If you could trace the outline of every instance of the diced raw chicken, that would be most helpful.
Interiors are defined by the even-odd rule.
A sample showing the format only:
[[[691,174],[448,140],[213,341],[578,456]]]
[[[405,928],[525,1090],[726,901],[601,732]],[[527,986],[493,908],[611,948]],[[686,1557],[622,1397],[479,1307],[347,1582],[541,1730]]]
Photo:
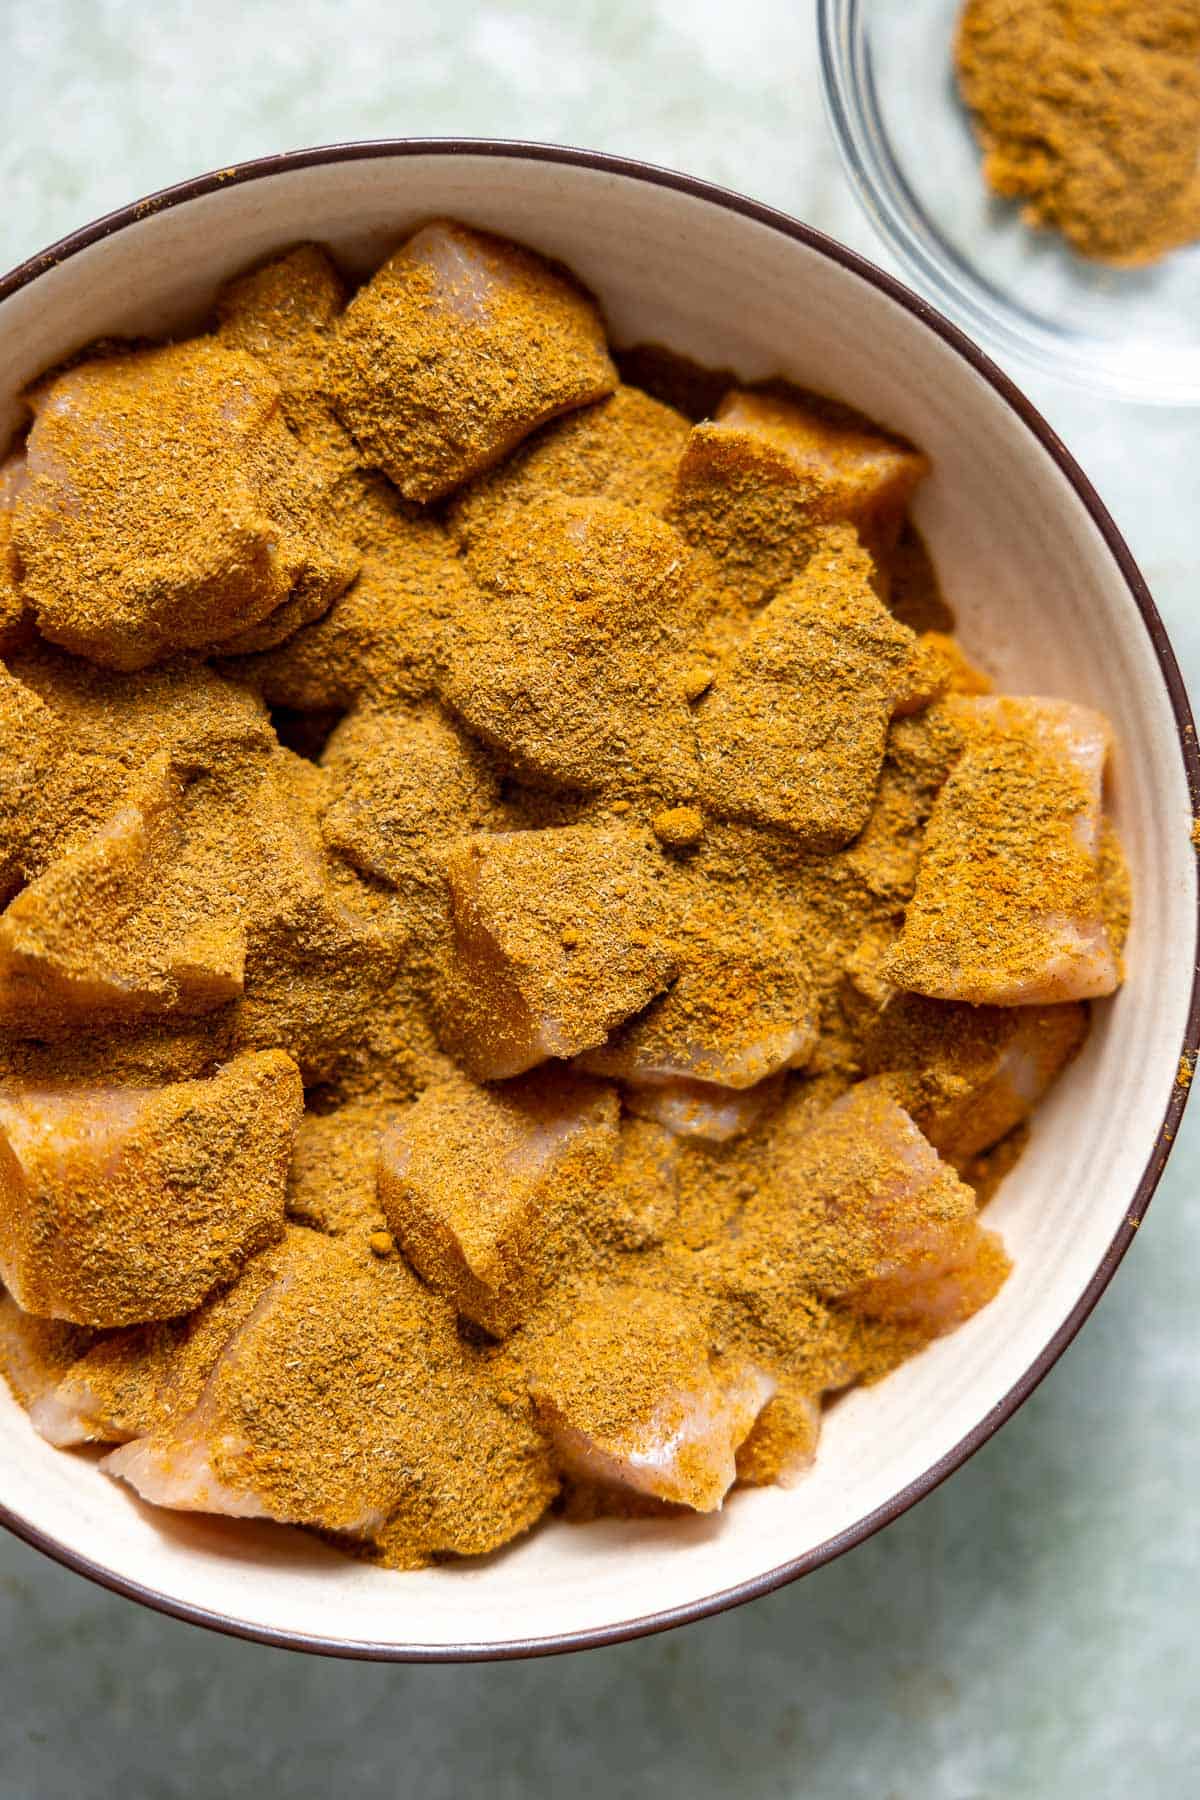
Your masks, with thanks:
[[[889,1074],[891,1086],[940,1155],[959,1163],[988,1149],[1027,1118],[1083,1044],[1088,1028],[1087,1008],[1079,1003],[1013,1008],[977,1007],[897,994],[881,1011],[864,1049],[869,1071]]]
[[[1094,855],[1098,854],[1103,807],[1104,776],[1112,746],[1112,728],[1107,718],[1095,710],[1072,702],[1039,700],[1033,703],[995,694],[959,703],[970,707],[970,716],[1002,734],[1030,732],[1046,752],[1075,769],[1087,799],[1072,820],[1073,833],[1080,848]]]
[[[60,1382],[31,1405],[29,1409],[32,1424],[42,1437],[59,1447],[70,1447],[87,1442],[124,1443],[133,1433],[126,1421],[115,1420],[90,1382],[87,1367],[89,1359],[85,1357]]]
[[[417,1271],[465,1316],[498,1337],[512,1329],[567,1259],[588,1260],[590,1239],[602,1226],[618,1151],[618,1103],[614,1088],[559,1069],[541,1070],[498,1088],[480,1088],[464,1078],[431,1086],[380,1141],[379,1196],[393,1232]]]
[[[948,1334],[994,1299],[1013,1267],[999,1235],[979,1227],[973,1246],[952,1257],[945,1254],[945,1266],[936,1272],[932,1266],[940,1257],[933,1253],[918,1262],[908,1262],[889,1276],[881,1276],[849,1299],[849,1304],[863,1314],[934,1335]]]
[[[72,1331],[89,1340],[55,1385],[29,1405],[31,1421],[42,1435],[61,1445],[95,1442],[119,1444],[148,1435],[166,1422],[190,1414],[231,1338],[241,1328],[278,1274],[285,1246],[278,1243],[248,1259],[232,1286],[224,1287],[186,1318],[97,1333],[24,1316],[26,1327]]]
[[[818,1022],[811,986],[797,948],[781,939],[759,943],[751,932],[711,932],[679,944],[680,973],[667,992],[614,1033],[604,1045],[579,1057],[579,1067],[630,1083],[688,1080],[739,1089],[752,1087],[782,1069],[803,1067],[817,1042]]]
[[[1104,777],[1112,745],[1112,729],[1106,717],[1095,710],[1071,701],[998,695],[960,697],[949,705],[952,713],[968,733],[979,731],[982,750],[987,751],[989,737],[1026,739],[1049,757],[1073,771],[1079,782],[1078,802],[1072,812],[1072,830],[1079,847],[1093,854],[1097,853],[1103,805]]]
[[[941,663],[945,672],[944,691],[967,697],[977,697],[989,694],[994,686],[991,678],[980,668],[971,662],[957,640],[947,633],[928,629],[920,634],[920,642],[925,652]]]
[[[668,1077],[626,1083],[623,1090],[626,1106],[639,1117],[658,1122],[676,1136],[698,1138],[712,1142],[725,1142],[752,1129],[763,1117],[782,1092],[783,1075],[777,1075],[748,1088],[736,1089],[696,1080]]]
[[[160,753],[131,780],[124,802],[91,837],[56,860],[12,901],[0,919],[0,1019],[12,1023],[35,1018],[41,1023],[170,1012],[203,1013],[239,995],[243,984],[245,933],[236,916],[199,905],[172,880],[183,827],[184,785],[166,753]]]
[[[63,851],[76,849],[125,803],[132,772],[163,753],[189,777],[263,756],[275,743],[266,710],[255,697],[222,681],[214,672],[194,664],[119,676],[41,645],[16,654],[0,671],[0,758],[6,775],[0,785],[0,903],[23,881],[34,881]]]
[[[870,814],[884,754],[888,726],[898,700],[910,691],[915,635],[892,618],[871,589],[869,559],[844,529],[825,535],[800,576],[755,617],[744,642],[719,675],[697,712],[702,796],[715,814],[787,831],[812,848],[835,848],[859,834]]]
[[[533,782],[588,789],[648,784],[679,798],[695,789],[694,723],[682,691],[692,605],[685,548],[674,531],[650,512],[599,499],[552,499],[525,506],[519,532],[486,537],[469,552],[470,571],[484,597],[458,617],[449,636],[440,692],[471,729],[502,752]]]
[[[84,1441],[91,1435],[76,1409],[58,1398],[61,1385],[92,1343],[95,1334],[88,1329],[59,1321],[43,1319],[24,1313],[11,1296],[0,1291],[0,1372],[21,1404],[28,1410],[38,1431],[51,1442],[62,1445]]]
[[[800,575],[824,527],[850,525],[874,561],[876,585],[886,587],[887,571],[912,493],[929,466],[924,456],[873,431],[830,421],[804,405],[760,393],[732,390],[720,405],[715,419],[695,426],[681,461],[670,515],[688,540],[716,557],[728,587],[744,603],[756,605]]]
[[[216,1465],[227,1459],[235,1465],[248,1449],[238,1405],[243,1389],[249,1399],[263,1364],[262,1325],[291,1300],[296,1284],[320,1266],[319,1239],[309,1232],[289,1228],[283,1242],[253,1259],[235,1287],[197,1315],[209,1340],[199,1369],[184,1366],[169,1385],[163,1417],[128,1437],[122,1449],[107,1456],[102,1467],[128,1481],[151,1503],[178,1510],[208,1511],[238,1517],[277,1517],[267,1497],[249,1480],[225,1480]],[[291,1369],[279,1361],[275,1370],[276,1383],[292,1374],[299,1360],[293,1357]],[[374,1523],[383,1516],[377,1508],[365,1516]]]
[[[680,1144],[673,1134],[657,1123],[632,1116],[621,1120],[619,1155],[602,1227],[602,1234],[622,1250],[639,1250],[660,1242],[676,1216],[678,1200]]]
[[[438,707],[415,712],[354,712],[332,733],[322,757],[322,767],[330,774],[337,797],[322,818],[325,841],[357,867],[406,893],[443,892],[446,839],[503,822],[498,778],[483,752]]]
[[[7,901],[27,873],[32,860],[31,849],[36,832],[37,796],[43,792],[63,748],[63,737],[58,720],[36,694],[0,663],[0,753],[5,773],[0,789],[0,902]]]
[[[288,1161],[304,1101],[300,1080],[291,1058],[273,1051],[236,1058],[210,1080],[177,1083],[157,1090],[0,1090],[0,1276],[24,1311],[101,1327],[175,1317],[192,1309],[218,1284],[231,1279],[249,1256],[282,1234]]]
[[[815,1460],[821,1425],[822,1411],[820,1397],[807,1392],[796,1383],[785,1380],[759,1415],[751,1431],[737,1451],[736,1464],[738,1482],[751,1486],[776,1485],[786,1488],[794,1487],[811,1468]]]
[[[186,1406],[175,1406],[152,1432],[110,1454],[102,1466],[158,1506],[307,1525],[361,1537],[377,1533],[390,1521],[417,1553],[488,1551],[529,1526],[545,1507],[555,1486],[544,1447],[521,1410],[498,1405],[476,1357],[459,1339],[452,1315],[397,1258],[381,1264],[325,1236],[293,1228],[272,1256],[271,1276],[229,1337],[198,1392]],[[455,1470],[452,1483],[439,1474],[447,1465]]]
[[[221,645],[231,649],[262,649],[324,611],[355,574],[357,557],[317,521],[318,473],[279,415],[279,387],[255,359],[204,339],[86,361],[53,378],[32,396],[36,414],[27,443],[28,474],[12,517],[23,591],[46,638],[105,666],[133,671],[182,650]]]
[[[448,517],[449,531],[464,548],[503,524],[512,509],[545,498],[548,493],[579,498],[598,497],[663,513],[671,496],[678,464],[691,430],[683,414],[631,386],[621,384],[611,396],[560,419],[541,429],[496,469],[486,472],[453,498]]]
[[[329,799],[329,784],[319,767],[281,749],[271,757],[212,779],[190,795],[188,842],[179,874],[200,892],[233,907],[246,928],[246,990],[232,1017],[233,1044],[246,1049],[286,1048],[308,1083],[325,1082],[375,1056],[378,1045],[393,1060],[409,1046],[396,1044],[388,998],[401,975],[408,941],[403,922],[371,903],[357,877],[328,853],[320,832],[320,812]],[[435,1050],[430,1027],[427,1048]]]
[[[800,477],[807,476],[818,491],[817,509],[825,522],[854,524],[862,541],[883,568],[898,539],[908,504],[918,483],[930,470],[926,456],[873,430],[829,420],[810,408],[760,392],[732,390],[717,409],[716,424],[745,435],[783,456]]]
[[[377,1187],[380,1137],[407,1109],[372,1099],[348,1103],[331,1112],[306,1111],[298,1131],[288,1180],[287,1209],[289,1218],[336,1237],[350,1232],[362,1239],[387,1230],[387,1222],[380,1205]]]
[[[898,718],[921,711],[953,689],[959,677],[955,665],[931,640],[931,633],[917,638],[911,648],[907,665],[898,676],[892,716]]]
[[[602,1289],[580,1304],[569,1325],[527,1349],[529,1387],[561,1470],[577,1479],[629,1489],[702,1512],[718,1511],[736,1476],[735,1454],[774,1392],[773,1378],[742,1356],[712,1356],[704,1333],[684,1301],[631,1287]]]
[[[810,1404],[852,1383],[872,1366],[871,1334],[847,1307],[814,1291],[808,1248],[822,1248],[832,1226],[819,1199],[810,1206],[796,1173],[803,1170],[804,1142],[844,1085],[842,1078],[825,1076],[793,1083],[760,1132],[714,1157],[704,1152],[683,1158],[680,1173],[679,1235],[695,1250],[694,1267],[719,1308],[723,1340],[769,1368],[779,1384],[774,1413],[763,1421],[760,1468],[768,1455],[790,1458],[792,1448],[806,1452],[812,1445]],[[718,1207],[713,1206],[713,1176],[719,1176],[723,1193]]]
[[[163,753],[188,776],[181,815],[168,808],[170,856],[163,859],[164,877],[146,896],[148,931],[122,932],[114,895],[89,896],[88,906],[116,919],[99,949],[125,982],[135,961],[141,961],[139,990],[157,1011],[175,1003],[165,970],[184,974],[194,995],[199,971],[207,980],[225,943],[245,932],[244,991],[239,1001],[210,1015],[208,1025],[163,1024],[208,1051],[166,1070],[167,1078],[206,1071],[235,1050],[281,1046],[294,1056],[307,1080],[321,1082],[374,1055],[385,1039],[392,1060],[398,1052],[387,1004],[409,945],[407,926],[375,901],[322,840],[320,814],[331,798],[329,779],[313,764],[278,747],[260,701],[201,668],[157,670],[132,678],[97,670],[76,659],[38,653],[17,659],[18,682],[0,673],[0,752],[14,779],[0,784],[0,899],[43,874],[66,851],[107,865],[103,825],[127,801],[131,767]],[[63,917],[59,947],[97,929],[86,908],[75,921]],[[60,1045],[78,1041],[64,1012],[53,1038]],[[419,1054],[437,1058],[432,1024]],[[166,964],[155,963],[155,945],[169,944]],[[100,831],[99,856],[86,846]]]
[[[1010,1269],[1000,1238],[977,1224],[975,1195],[948,1166],[879,1080],[859,1083],[818,1117],[747,1206],[743,1229],[775,1247],[781,1259],[800,1253],[816,1291],[867,1315],[935,1334],[952,1329],[995,1295]]]
[[[96,1419],[89,1407],[89,1396],[85,1393],[77,1395],[69,1379],[49,1388],[29,1403],[30,1422],[41,1437],[58,1448],[71,1448],[85,1443],[124,1441],[120,1436],[114,1439],[105,1428],[104,1422]]]
[[[20,589],[19,566],[12,540],[12,515],[18,495],[25,483],[26,467],[24,452],[17,452],[0,461],[0,654],[7,654],[18,648],[30,634],[25,603]]]
[[[435,519],[409,516],[397,498],[391,510],[378,505],[361,518],[358,513],[346,517],[346,529],[354,529],[365,553],[360,575],[320,618],[305,626],[276,648],[231,664],[230,672],[256,689],[270,705],[305,711],[348,707],[364,701],[384,706],[416,704],[431,692],[448,621],[472,602],[470,580],[443,526]]]
[[[519,1074],[550,1057],[564,1058],[601,1042],[616,1025],[638,1011],[671,980],[676,968],[662,856],[651,834],[634,828],[585,825],[557,829],[476,835],[455,846],[445,859],[455,926],[439,1013],[443,1041],[477,1078],[490,1080]]]
[[[156,1419],[156,1394],[169,1378],[188,1331],[179,1321],[98,1335],[89,1329],[23,1313],[9,1296],[0,1297],[0,1372],[5,1374],[41,1437],[61,1448],[89,1442],[121,1443],[150,1427]]]
[[[1122,975],[1105,918],[1099,864],[1103,772],[1112,735],[1106,720],[1091,709],[1064,701],[991,697],[949,699],[945,705],[962,727],[966,746],[936,800],[928,825],[916,886],[902,932],[883,972],[897,985],[936,998],[1005,1006],[1038,1005],[1098,997],[1114,992]]]
[[[162,1446],[152,1437],[133,1440],[106,1455],[101,1466],[110,1474],[126,1480],[149,1503],[169,1509],[205,1512],[235,1517],[274,1518],[260,1494],[221,1480],[214,1469],[214,1459],[235,1461],[245,1449],[244,1441],[231,1434],[214,1437],[214,1422],[206,1411],[199,1410]],[[339,1518],[338,1529],[353,1533],[366,1532],[384,1521],[381,1512],[366,1507]]]
[[[435,500],[501,458],[540,424],[614,390],[618,378],[607,352],[601,315],[585,291],[536,254],[498,238],[444,220],[425,225],[361,288],[341,318],[332,362],[333,394],[340,414],[369,460],[385,471],[407,499]]]
[[[206,665],[181,660],[165,667],[128,674],[101,668],[41,644],[11,660],[11,672],[44,702],[62,727],[61,757],[80,758],[95,764],[107,758],[117,792],[128,780],[129,770],[164,752],[189,773],[211,772],[264,754],[275,748],[275,735],[265,706],[256,695],[227,681]]]
[[[329,254],[319,244],[302,244],[227,283],[217,296],[218,340],[228,348],[249,353],[266,366],[280,387],[284,415],[290,427],[313,449],[324,450],[335,427],[326,391],[325,361],[335,325],[346,301],[346,287]]]

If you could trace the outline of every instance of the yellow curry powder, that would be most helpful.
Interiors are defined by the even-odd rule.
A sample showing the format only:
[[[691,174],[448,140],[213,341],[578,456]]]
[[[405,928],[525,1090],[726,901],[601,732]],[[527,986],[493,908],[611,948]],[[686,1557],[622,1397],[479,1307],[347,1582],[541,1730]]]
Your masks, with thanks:
[[[1081,256],[1119,266],[1147,264],[1200,236],[1200,11],[1191,0],[967,0],[959,20],[955,54],[959,83],[983,149],[985,179],[998,194],[1021,201],[1029,223],[1058,229]]]

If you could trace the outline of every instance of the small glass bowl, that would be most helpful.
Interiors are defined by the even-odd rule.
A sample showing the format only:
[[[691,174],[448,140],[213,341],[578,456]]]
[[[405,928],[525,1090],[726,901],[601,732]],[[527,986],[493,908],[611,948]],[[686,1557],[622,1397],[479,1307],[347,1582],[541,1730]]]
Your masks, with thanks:
[[[917,287],[1001,358],[1018,359],[1087,388],[1145,402],[1179,406],[1200,405],[1200,245],[1185,249],[1148,268],[1118,271],[1077,257],[1056,232],[1037,230],[1023,222],[1017,204],[996,198],[984,184],[979,149],[956,87],[952,51],[960,0],[817,0],[823,78],[832,128],[861,202]]]

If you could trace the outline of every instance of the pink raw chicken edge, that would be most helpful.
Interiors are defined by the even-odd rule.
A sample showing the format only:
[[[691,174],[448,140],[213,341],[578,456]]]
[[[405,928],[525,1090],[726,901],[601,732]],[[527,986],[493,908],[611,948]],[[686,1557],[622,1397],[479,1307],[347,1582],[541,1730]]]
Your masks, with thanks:
[[[971,731],[982,727],[978,751],[969,734],[962,756],[938,796],[927,828],[926,849],[902,932],[881,971],[897,985],[938,999],[1004,1006],[1044,1005],[1106,997],[1120,985],[1122,971],[1105,916],[1099,864],[1104,772],[1111,744],[1111,728],[1104,716],[1090,708],[1061,700],[989,696],[955,698],[945,705]],[[1029,936],[1044,941],[1043,958],[1018,972],[1009,970],[989,942],[981,922],[990,891],[1020,892],[1029,882],[1010,846],[975,824],[972,790],[990,786],[998,805],[1004,805],[1003,776],[989,769],[986,747],[989,737],[1022,740],[1073,783],[1079,801],[1058,820],[1063,849],[1073,847],[1090,867],[1093,897],[1079,913],[1028,911]],[[948,865],[965,903],[958,915],[945,904]],[[935,862],[928,856],[931,845],[943,851]]]

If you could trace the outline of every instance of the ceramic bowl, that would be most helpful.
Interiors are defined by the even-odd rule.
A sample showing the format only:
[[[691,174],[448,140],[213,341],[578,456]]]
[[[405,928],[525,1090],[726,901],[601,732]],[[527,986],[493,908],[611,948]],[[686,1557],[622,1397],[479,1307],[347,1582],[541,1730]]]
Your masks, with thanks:
[[[783,215],[686,177],[589,153],[526,145],[438,141],[361,144],[294,153],[199,178],[95,223],[0,282],[0,439],[18,419],[17,391],[43,368],[102,334],[172,334],[198,326],[222,280],[254,260],[306,237],[327,240],[350,268],[367,271],[419,220],[446,213],[525,241],[569,264],[599,295],[617,343],[652,340],[749,378],[777,374],[837,395],[924,447],[934,466],[916,507],[969,648],[1007,689],[1080,699],[1110,714],[1117,736],[1112,798],[1137,894],[1126,987],[1097,1013],[1088,1048],[1039,1114],[1029,1150],[988,1211],[1015,1259],[1015,1272],[995,1304],[873,1389],[852,1393],[830,1410],[815,1471],[798,1487],[737,1493],[720,1516],[687,1522],[551,1525],[490,1559],[413,1574],[388,1574],[342,1558],[297,1532],[152,1512],[87,1459],[43,1444],[7,1393],[0,1395],[0,1518],[28,1541],[77,1571],[163,1611],[265,1642],[344,1655],[436,1659],[529,1654],[609,1642],[695,1618],[766,1592],[844,1552],[928,1493],[1011,1416],[1068,1344],[1128,1248],[1164,1164],[1184,1100],[1179,1058],[1196,1050],[1197,865],[1190,835],[1199,773],[1192,725],[1174,657],[1146,587],[1103,506],[1069,453],[1011,382],[927,303],[837,244]]]
[[[847,174],[864,209],[906,271],[939,305],[998,354],[1089,390],[1172,407],[1200,405],[1200,308],[1196,306],[1200,245],[1180,250],[1155,265],[1121,270],[1076,255],[1057,232],[1033,229],[1022,219],[1020,204],[995,197],[982,179],[982,154],[954,78],[953,47],[962,0],[816,0],[823,83],[830,121]]]

